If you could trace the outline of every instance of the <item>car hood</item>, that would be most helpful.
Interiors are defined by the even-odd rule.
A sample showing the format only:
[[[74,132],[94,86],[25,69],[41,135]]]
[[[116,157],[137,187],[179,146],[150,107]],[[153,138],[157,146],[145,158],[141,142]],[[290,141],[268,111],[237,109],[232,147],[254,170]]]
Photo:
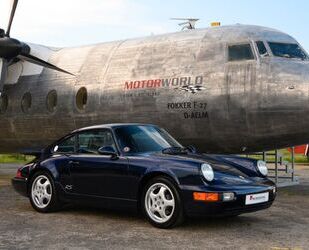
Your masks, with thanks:
[[[186,167],[190,166],[194,166],[198,167],[204,163],[209,163],[212,167],[215,172],[221,174],[226,174],[236,176],[242,179],[249,177],[245,170],[241,165],[237,166],[231,162],[222,159],[217,155],[195,154],[187,153],[189,154],[176,154],[178,155],[170,154],[156,153],[148,154],[148,156],[158,161],[159,160],[162,164],[167,166],[171,163],[179,165]]]

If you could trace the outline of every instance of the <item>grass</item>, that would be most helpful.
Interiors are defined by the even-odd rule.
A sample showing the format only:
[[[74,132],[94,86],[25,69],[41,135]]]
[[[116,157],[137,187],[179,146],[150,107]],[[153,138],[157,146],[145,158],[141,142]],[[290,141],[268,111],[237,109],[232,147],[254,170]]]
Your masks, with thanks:
[[[308,157],[301,154],[296,154],[294,155],[295,163],[309,163],[309,159]],[[291,161],[291,152],[288,151],[288,149],[280,149],[278,153],[282,155],[284,161],[292,162]],[[267,158],[268,161],[275,161],[275,156],[271,155],[268,155]],[[251,154],[249,157],[258,159],[262,159],[262,156],[256,155],[251,156]],[[267,154],[273,154],[276,152],[274,151],[268,151]]]
[[[18,154],[0,154],[0,163],[19,163],[23,164],[29,162],[35,158],[33,156],[29,156]]]

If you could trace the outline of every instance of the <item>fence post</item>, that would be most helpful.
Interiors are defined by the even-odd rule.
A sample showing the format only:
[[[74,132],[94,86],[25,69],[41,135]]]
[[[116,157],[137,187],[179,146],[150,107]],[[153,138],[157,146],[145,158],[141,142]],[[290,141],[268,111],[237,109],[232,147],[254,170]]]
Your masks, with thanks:
[[[276,148],[275,153],[275,183],[278,184],[278,151]]]

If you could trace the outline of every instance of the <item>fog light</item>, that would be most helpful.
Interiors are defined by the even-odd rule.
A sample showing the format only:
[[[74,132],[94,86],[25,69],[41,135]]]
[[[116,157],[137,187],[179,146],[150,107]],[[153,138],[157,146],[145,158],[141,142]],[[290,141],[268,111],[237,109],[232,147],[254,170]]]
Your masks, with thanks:
[[[197,192],[193,192],[193,199],[196,201],[203,201],[212,202],[219,201],[219,194],[217,193],[211,193]]]
[[[235,196],[234,193],[230,192],[228,193],[223,193],[223,201],[230,201],[234,200]]]

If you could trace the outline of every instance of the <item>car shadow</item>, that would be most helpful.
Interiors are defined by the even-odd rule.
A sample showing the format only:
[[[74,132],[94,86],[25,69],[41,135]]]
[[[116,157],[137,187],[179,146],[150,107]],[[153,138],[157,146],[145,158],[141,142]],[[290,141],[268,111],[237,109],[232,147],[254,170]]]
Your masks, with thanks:
[[[111,219],[118,219],[116,220],[123,219],[132,219],[143,220],[143,216],[137,212],[132,210],[114,209],[105,208],[101,207],[96,207],[87,205],[72,205],[72,204],[66,206],[59,211],[59,212],[66,213],[83,215],[87,216],[91,215],[92,216],[100,216],[107,217]]]
[[[180,230],[197,229],[209,228],[208,229],[214,228],[218,229],[221,228],[247,226],[256,223],[265,223],[265,219],[261,218],[260,216],[248,215],[243,215],[231,217],[220,217],[212,218],[214,217],[192,218],[185,218],[184,223],[180,226],[176,228]],[[79,205],[69,205],[62,209],[60,212],[64,214],[68,213],[69,214],[76,215],[93,216],[103,218],[101,219],[107,218],[111,220],[126,222],[142,223],[148,225],[152,227],[147,221],[142,214],[135,211],[128,211],[103,208],[92,207]]]

